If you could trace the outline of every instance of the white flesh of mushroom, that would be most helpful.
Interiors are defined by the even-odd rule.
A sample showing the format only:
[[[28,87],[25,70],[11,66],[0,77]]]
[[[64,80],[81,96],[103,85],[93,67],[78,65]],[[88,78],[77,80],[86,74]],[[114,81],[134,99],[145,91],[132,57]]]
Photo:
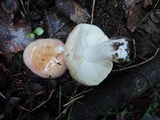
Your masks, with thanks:
[[[124,62],[126,59],[128,55],[128,41],[125,40],[127,39],[118,39],[116,40],[111,40],[100,43],[95,45],[91,47],[86,48],[84,51],[84,55],[87,60],[91,62],[94,62],[105,61],[103,60],[108,59],[118,63]]]

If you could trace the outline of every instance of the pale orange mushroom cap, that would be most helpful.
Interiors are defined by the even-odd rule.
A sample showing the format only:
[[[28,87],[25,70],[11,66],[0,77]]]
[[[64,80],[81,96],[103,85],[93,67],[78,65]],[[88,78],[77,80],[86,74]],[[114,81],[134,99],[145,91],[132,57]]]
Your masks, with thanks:
[[[63,56],[64,48],[64,43],[61,41],[57,39],[39,39],[35,41],[30,43],[26,48],[24,51],[23,56],[24,62],[29,69],[34,73],[41,77],[46,78],[56,78],[61,76],[66,70],[67,69],[65,64]]]

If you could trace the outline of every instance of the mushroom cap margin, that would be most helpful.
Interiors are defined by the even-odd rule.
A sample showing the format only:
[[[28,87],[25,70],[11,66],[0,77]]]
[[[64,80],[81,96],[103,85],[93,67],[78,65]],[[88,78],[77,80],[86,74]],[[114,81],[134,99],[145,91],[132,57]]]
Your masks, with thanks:
[[[64,49],[64,43],[58,39],[46,38],[44,39],[38,39],[30,43],[25,49],[23,53],[23,59],[26,66],[34,73],[41,77],[46,78],[56,78],[61,76],[66,70],[67,69],[64,60],[63,56],[64,57],[63,53]],[[50,47],[51,49],[46,51],[46,46]],[[35,50],[34,49],[38,48],[39,45],[39,50],[35,52],[34,52]],[[53,60],[52,57],[58,57]],[[46,60],[46,64],[44,60],[41,59],[46,59]],[[45,56],[47,53],[48,55],[45,58]],[[57,61],[57,63],[53,63],[53,62]],[[36,55],[34,58],[33,55]],[[52,65],[50,68],[49,65]],[[58,55],[59,56],[56,56],[54,55]],[[57,47],[54,46],[58,45],[57,46]],[[40,57],[44,56],[43,57],[43,58]],[[33,58],[34,62],[32,60]],[[48,60],[49,63],[47,63]],[[53,56],[49,56],[52,55],[53,55]],[[43,68],[44,67],[46,68]],[[46,69],[48,70],[45,70]]]
[[[68,37],[66,42],[65,44],[64,59],[70,74],[76,81],[88,86],[92,86],[97,85],[103,81],[108,75],[111,71],[113,66],[113,62],[110,60],[101,61],[97,63],[92,63],[86,60],[83,53],[85,49],[86,48],[97,44],[105,41],[109,41],[109,39],[104,33],[101,29],[94,25],[84,24],[78,24],[72,31]]]

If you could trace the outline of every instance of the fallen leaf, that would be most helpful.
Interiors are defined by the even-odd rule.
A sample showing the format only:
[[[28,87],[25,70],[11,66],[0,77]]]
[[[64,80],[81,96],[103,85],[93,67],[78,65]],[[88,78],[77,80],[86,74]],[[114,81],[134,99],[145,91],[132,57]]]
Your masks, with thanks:
[[[144,9],[145,8],[148,6],[153,5],[153,0],[144,0],[143,5]]]
[[[58,16],[54,13],[52,12],[54,11],[47,11],[43,12],[45,13],[44,22],[45,20],[45,30],[47,34],[47,36],[49,36],[51,38],[58,38],[62,40],[64,43],[67,37],[70,32],[74,27],[73,25],[69,25],[68,21],[70,21],[66,18],[63,18],[59,16]]]
[[[9,61],[12,57],[12,53],[16,53],[20,51],[25,49],[25,47],[34,39],[28,38],[26,36],[30,31],[31,33],[31,27],[28,25],[24,23],[26,22],[21,21],[19,22],[17,22],[14,26],[13,23],[8,24],[10,25],[4,24],[6,25],[0,25],[0,31],[2,36],[0,38],[0,51]]]
[[[127,14],[129,10],[132,5],[136,5],[135,4],[140,2],[142,0],[124,0],[124,6],[123,7]]]
[[[27,37],[26,35],[30,32],[31,32],[31,27],[28,25],[24,23],[26,22],[21,21],[16,24],[15,25],[11,24],[10,25],[9,27],[10,39],[8,43],[9,43],[9,47],[12,53],[17,53],[17,52],[25,49],[25,48],[33,39]]]
[[[47,11],[43,12],[45,13],[45,18],[44,19],[46,27],[47,28],[45,28],[47,32],[49,37],[53,37],[61,28],[62,30],[62,28],[65,24],[65,22],[60,19],[56,14],[51,11]]]
[[[56,0],[56,6],[57,8],[60,12],[68,17],[73,21],[78,24],[79,23],[83,23],[87,22],[90,17],[90,16],[87,12],[87,11],[83,9],[80,5],[73,0]]]
[[[127,25],[128,29],[132,32],[134,32],[135,28],[135,27],[137,24],[137,23],[139,20],[140,11],[137,5],[135,4],[133,5],[132,5],[130,9],[128,14]]]
[[[11,97],[9,101],[7,103],[5,110],[6,113],[8,113],[12,111],[20,101],[21,99],[18,97]]]
[[[159,34],[160,32],[159,28],[158,27],[152,20],[148,19],[145,23],[140,26],[140,28],[147,32],[147,33],[152,34]]]
[[[159,25],[160,21],[160,8],[155,9],[152,13],[151,11],[150,17],[151,19],[154,23],[158,23]]]

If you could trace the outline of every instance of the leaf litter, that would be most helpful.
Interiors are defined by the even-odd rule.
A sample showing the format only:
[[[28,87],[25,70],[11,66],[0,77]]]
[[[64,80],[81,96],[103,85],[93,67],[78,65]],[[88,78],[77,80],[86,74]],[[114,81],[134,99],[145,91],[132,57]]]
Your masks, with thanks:
[[[0,51],[2,55],[0,62],[0,74],[1,72],[0,81],[0,96],[2,99],[0,103],[1,107],[0,118],[17,119],[30,119],[34,118],[38,119],[46,117],[54,119],[59,118],[66,118],[63,116],[67,115],[69,107],[77,101],[85,96],[85,90],[90,92],[90,88],[80,85],[73,81],[68,73],[57,79],[53,79],[49,80],[40,78],[32,73],[25,67],[21,57],[24,49],[31,41],[35,40],[26,38],[27,33],[33,31],[36,27],[40,26],[44,28],[44,33],[41,37],[54,37],[62,39],[64,43],[67,37],[67,36],[77,23],[85,22],[89,22],[90,18],[89,12],[90,13],[94,11],[94,15],[93,24],[100,26],[109,37],[116,35],[120,35],[121,36],[126,35],[134,37],[140,37],[140,39],[136,39],[136,51],[138,51],[137,56],[142,56],[144,57],[150,53],[154,53],[157,46],[152,44],[152,42],[159,43],[159,27],[156,25],[160,23],[159,8],[157,8],[150,13],[144,23],[137,27],[138,23],[140,23],[144,16],[144,9],[149,12],[156,3],[152,0],[144,0],[143,2],[139,0],[125,0],[126,6],[125,13],[123,12],[120,13],[119,10],[123,11],[121,2],[115,0],[111,1],[95,1],[95,7],[93,11],[92,6],[92,2],[80,0],[79,3],[72,0],[67,3],[62,0],[61,1],[64,5],[66,4],[72,8],[68,11],[64,8],[59,6],[60,1],[47,1],[49,0],[41,1],[32,1],[28,2],[21,0],[17,3],[21,4],[16,9],[12,9],[11,12],[7,12],[0,8],[0,35],[1,33],[0,42]],[[58,106],[58,95],[61,91],[61,101],[59,101],[61,106]],[[76,18],[72,15],[75,11],[80,12]],[[59,115],[58,108],[62,107],[61,113]],[[147,48],[142,44],[139,43],[144,42],[147,44]],[[14,6],[15,4],[14,0],[10,3]],[[146,40],[154,37],[155,39],[148,41]],[[139,104],[131,102],[133,106],[134,105]],[[123,18],[126,14],[128,18]],[[61,90],[58,89],[61,84]],[[127,118],[131,117],[131,113]],[[147,108],[148,103],[144,108]],[[122,14],[119,16],[116,14]],[[80,20],[79,17],[83,17]],[[151,33],[146,35],[145,33]],[[143,41],[139,40],[143,38]],[[12,68],[8,66],[13,66]],[[30,8],[29,10],[26,8]],[[57,10],[54,8],[58,8]],[[86,6],[87,10],[85,8]]]

